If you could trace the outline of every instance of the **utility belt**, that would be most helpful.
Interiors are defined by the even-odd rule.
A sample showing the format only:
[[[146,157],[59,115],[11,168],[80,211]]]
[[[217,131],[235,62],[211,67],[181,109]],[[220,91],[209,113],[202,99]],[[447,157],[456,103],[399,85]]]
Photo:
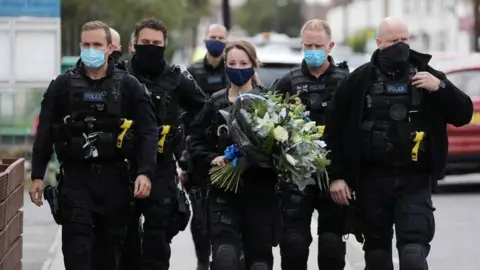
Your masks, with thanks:
[[[97,121],[94,117],[87,117],[81,121],[69,121],[69,116],[67,116],[62,123],[54,126],[55,147],[55,151],[60,161],[93,161],[122,160],[129,157],[134,148],[134,138],[133,121],[123,118],[106,122]]]
[[[182,125],[177,126],[169,125],[162,125],[158,128],[159,132],[159,139],[157,143],[157,152],[159,156],[166,158],[170,158],[173,154],[178,145],[182,142],[184,133],[184,126]]]
[[[374,165],[413,168],[422,168],[428,166],[430,159],[430,148],[428,144],[428,138],[427,134],[424,130],[417,128],[410,122],[402,122],[398,123],[390,122],[384,122],[364,121],[361,126],[362,135],[361,146],[361,153],[362,159],[365,163]]]

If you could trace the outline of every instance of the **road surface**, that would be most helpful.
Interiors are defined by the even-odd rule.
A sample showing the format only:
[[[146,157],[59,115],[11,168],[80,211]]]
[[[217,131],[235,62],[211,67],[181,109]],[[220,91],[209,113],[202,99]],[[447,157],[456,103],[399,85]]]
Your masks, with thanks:
[[[473,270],[479,270],[480,256],[478,256],[478,243],[480,243],[480,234],[476,233],[480,225],[480,212],[478,208],[480,204],[480,186],[470,186],[462,187],[448,190],[448,192],[435,195],[433,200],[436,208],[436,236],[432,244],[432,248],[429,258],[430,270],[448,270],[452,269]],[[60,251],[58,227],[54,225],[48,211],[48,207],[36,208],[26,201],[25,212],[24,255],[24,270],[62,270],[61,254],[55,257],[53,256]],[[196,261],[192,241],[188,230],[178,235],[173,241],[171,265],[171,270],[194,270],[196,266]],[[348,241],[348,267],[344,270],[363,270],[363,252],[352,236]],[[318,269],[316,265],[316,240],[312,243],[309,261],[309,269]],[[275,269],[279,269],[279,258],[278,249],[275,249]],[[395,253],[393,260],[398,270],[398,257]],[[313,231],[316,225],[314,220],[312,224]]]

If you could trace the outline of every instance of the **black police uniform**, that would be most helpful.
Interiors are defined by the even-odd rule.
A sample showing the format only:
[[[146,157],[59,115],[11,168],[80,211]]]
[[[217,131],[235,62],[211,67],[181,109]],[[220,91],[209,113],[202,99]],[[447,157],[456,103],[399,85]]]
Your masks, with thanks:
[[[335,204],[328,194],[320,194],[318,186],[314,185],[307,186],[303,192],[290,185],[280,186],[282,191],[284,227],[283,235],[280,245],[282,270],[306,269],[309,252],[309,247],[312,241],[311,228],[311,220],[314,209],[318,209],[318,261],[319,269],[327,269],[331,270],[344,269],[345,263],[346,246],[342,239],[343,229],[343,215],[341,207]],[[276,83],[275,88],[284,93],[297,94],[310,113],[310,118],[320,126],[324,127],[326,119],[326,109],[336,89],[340,83],[348,74],[348,67],[344,62],[336,66],[331,57],[327,57],[330,64],[327,70],[318,79],[311,74],[304,60],[300,66],[294,68]]]
[[[470,98],[448,81],[443,73],[435,70],[428,65],[431,56],[410,50],[408,60],[410,64],[394,76],[386,73],[379,65],[378,50],[374,53],[370,62],[358,68],[347,77],[337,90],[326,125],[326,145],[331,151],[329,172],[330,180],[344,179],[354,191],[358,203],[362,210],[366,267],[371,270],[392,270],[392,226],[394,223],[401,270],[428,269],[426,259],[430,249],[429,243],[433,239],[435,227],[431,191],[437,180],[443,178],[448,145],[446,130],[447,123],[459,126],[468,124],[472,115],[473,107]],[[417,71],[426,71],[441,80],[443,86],[437,91],[431,92],[413,87],[410,82]]]
[[[190,227],[198,261],[199,267],[207,270],[211,251],[210,243],[207,235],[205,215],[201,210],[205,202],[205,182],[208,177],[208,167],[196,166],[199,164],[194,164],[190,161],[190,167],[187,172],[188,180],[186,187],[189,193],[192,205],[193,215]],[[223,58],[217,67],[210,65],[205,57],[204,59],[195,63],[188,67],[188,70],[192,75],[195,80],[206,94],[210,96],[214,93],[227,87],[229,83],[228,78],[225,73],[225,66]],[[186,150],[185,154],[189,154]]]
[[[198,62],[194,63],[187,68],[189,72],[207,96],[211,96],[214,93],[225,88],[229,85],[229,80],[225,73],[225,64],[222,58],[218,66],[214,67],[207,62],[206,56],[204,59]]]
[[[156,171],[156,177],[152,184],[152,193],[150,197],[137,202],[138,210],[137,217],[133,219],[130,227],[125,249],[122,256],[122,266],[126,269],[139,269],[138,258],[139,252],[138,247],[140,240],[138,222],[140,213],[144,215],[146,221],[143,225],[142,250],[142,269],[168,269],[171,254],[170,245],[171,239],[187,226],[191,214],[186,196],[177,186],[177,174],[174,154],[177,146],[183,140],[184,132],[188,134],[188,130],[184,130],[184,126],[180,114],[181,109],[193,115],[199,112],[205,103],[206,98],[204,94],[186,70],[182,70],[176,66],[170,66],[165,63],[162,73],[152,77],[141,73],[135,65],[136,56],[134,53],[131,59],[125,64],[125,68],[141,82],[145,84],[151,94],[151,99],[154,105],[159,129],[158,152]]]
[[[117,269],[117,260],[121,241],[125,237],[133,196],[125,159],[129,153],[121,151],[128,149],[116,147],[132,144],[132,140],[118,135],[122,134],[123,124],[132,120],[136,135],[141,143],[138,146],[138,160],[141,165],[137,169],[136,173],[145,175],[152,179],[154,174],[156,155],[155,149],[158,135],[154,112],[145,88],[132,76],[113,67],[113,60],[109,60],[106,77],[98,80],[92,80],[86,74],[82,64],[78,63],[76,67],[57,77],[51,84],[45,93],[39,118],[39,125],[33,148],[32,167],[32,179],[42,179],[54,145],[56,154],[62,166],[62,182],[59,193],[62,229],[62,247],[66,270],[101,269]]]
[[[276,189],[276,174],[271,170],[253,167],[243,174],[243,185],[237,193],[230,193],[218,188],[210,187],[207,192],[208,206],[206,212],[208,216],[208,228],[209,236],[212,246],[212,259],[211,270],[235,270],[244,269],[267,270],[272,269],[273,263],[272,246],[275,245],[280,213]],[[228,98],[228,89],[214,93],[192,125],[192,158],[202,166],[209,168],[212,161],[215,157],[223,155],[224,149],[233,142],[226,133],[226,123],[218,110],[227,109],[231,104]],[[244,255],[244,266],[241,260],[242,248]]]

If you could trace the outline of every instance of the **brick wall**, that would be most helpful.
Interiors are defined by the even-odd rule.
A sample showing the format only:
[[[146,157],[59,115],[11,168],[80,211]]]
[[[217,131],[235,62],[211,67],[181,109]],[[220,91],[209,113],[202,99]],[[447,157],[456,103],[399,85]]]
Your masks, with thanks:
[[[23,212],[19,210],[23,207],[24,185],[24,159],[2,159],[0,162],[0,270],[21,270],[22,248],[23,218]]]

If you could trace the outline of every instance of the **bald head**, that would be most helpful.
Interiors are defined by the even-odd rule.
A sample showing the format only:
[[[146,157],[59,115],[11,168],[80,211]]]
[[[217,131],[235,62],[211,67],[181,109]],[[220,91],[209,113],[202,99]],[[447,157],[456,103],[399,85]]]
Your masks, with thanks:
[[[381,49],[392,45],[398,42],[403,42],[408,43],[410,35],[408,28],[406,24],[402,19],[393,17],[388,17],[383,19],[379,25],[378,29],[377,46]]]
[[[211,24],[207,29],[205,37],[205,40],[219,40],[225,42],[227,38],[228,32],[225,26],[218,24]]]
[[[120,35],[115,29],[111,28],[110,28],[112,39],[112,45],[114,46],[113,50],[115,51],[119,51],[121,50]]]

